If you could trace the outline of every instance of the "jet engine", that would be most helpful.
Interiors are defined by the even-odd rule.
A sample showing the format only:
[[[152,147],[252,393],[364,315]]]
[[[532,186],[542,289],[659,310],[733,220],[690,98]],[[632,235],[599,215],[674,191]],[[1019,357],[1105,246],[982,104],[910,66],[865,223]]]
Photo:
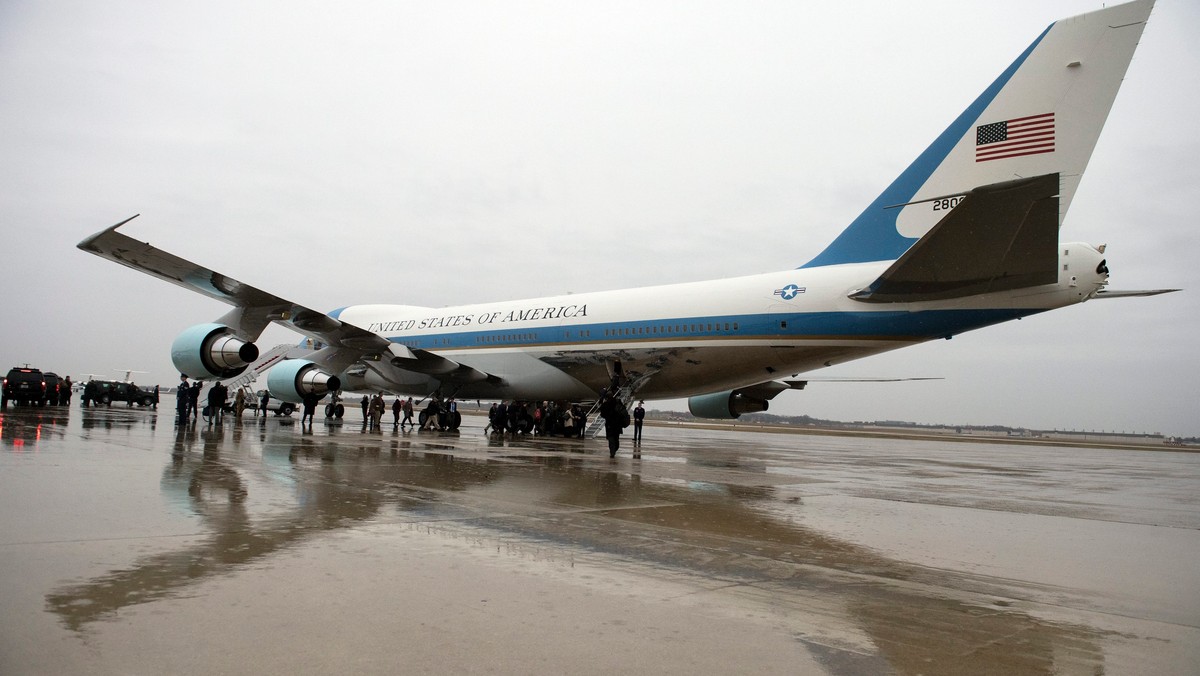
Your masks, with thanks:
[[[271,368],[267,375],[267,386],[271,396],[292,403],[303,403],[303,397],[308,394],[315,394],[322,398],[328,392],[340,389],[341,383],[339,378],[324,371],[315,363],[302,359],[294,359],[284,361]]]
[[[171,353],[172,361],[179,372],[195,379],[227,379],[241,374],[260,354],[254,343],[240,340],[231,328],[222,324],[208,323],[190,327],[178,336],[172,344]]]
[[[735,419],[744,413],[762,412],[767,410],[769,405],[768,400],[748,396],[736,390],[729,390],[715,393],[693,396],[688,399],[689,410],[695,417],[714,419]]]

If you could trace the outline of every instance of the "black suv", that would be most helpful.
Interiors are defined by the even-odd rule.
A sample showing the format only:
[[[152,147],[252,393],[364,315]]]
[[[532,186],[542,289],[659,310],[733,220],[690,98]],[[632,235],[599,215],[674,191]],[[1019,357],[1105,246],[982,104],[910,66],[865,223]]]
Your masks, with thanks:
[[[3,381],[2,392],[0,399],[0,409],[6,408],[10,399],[15,403],[24,405],[35,404],[40,406],[45,404],[47,399],[46,384],[42,372],[38,369],[26,367],[21,368],[13,367]]]
[[[50,405],[58,405],[60,401],[61,389],[65,387],[60,377],[56,374],[52,372],[43,372],[43,379],[45,384],[46,400]]]
[[[83,406],[94,405],[111,405],[113,401],[124,402],[129,405],[136,404],[145,408],[158,404],[158,395],[152,390],[142,389],[134,384],[116,381],[106,381],[90,380],[84,387],[81,399]]]

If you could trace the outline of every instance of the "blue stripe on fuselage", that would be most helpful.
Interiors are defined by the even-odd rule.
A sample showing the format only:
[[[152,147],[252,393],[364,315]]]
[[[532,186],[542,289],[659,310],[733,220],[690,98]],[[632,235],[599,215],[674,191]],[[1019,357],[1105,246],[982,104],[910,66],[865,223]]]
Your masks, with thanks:
[[[1043,309],[992,309],[988,310],[936,310],[913,312],[835,312],[741,315],[683,318],[500,330],[453,332],[422,335],[393,336],[388,339],[415,349],[446,350],[494,347],[570,346],[580,344],[678,341],[699,339],[828,338],[916,341],[947,337],[970,330],[1039,313]]]

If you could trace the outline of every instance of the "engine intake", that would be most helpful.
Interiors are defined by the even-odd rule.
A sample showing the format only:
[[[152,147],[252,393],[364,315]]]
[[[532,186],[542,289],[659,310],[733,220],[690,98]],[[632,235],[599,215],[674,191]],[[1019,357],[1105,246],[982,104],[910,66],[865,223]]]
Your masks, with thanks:
[[[769,402],[763,399],[751,397],[738,393],[735,389],[720,392],[690,397],[688,401],[689,410],[695,417],[714,419],[735,419],[744,413],[764,412],[769,408]]]
[[[340,389],[341,383],[339,378],[324,371],[316,364],[310,361],[301,359],[294,359],[285,361],[271,368],[267,375],[267,387],[273,397],[296,404],[303,403],[304,395],[313,394],[322,397],[328,392]]]
[[[245,371],[248,366],[258,358],[259,352],[254,343],[241,340],[229,326],[213,323],[191,326],[177,337],[172,345],[171,352],[172,361],[178,371],[195,379],[225,379],[234,377]]]

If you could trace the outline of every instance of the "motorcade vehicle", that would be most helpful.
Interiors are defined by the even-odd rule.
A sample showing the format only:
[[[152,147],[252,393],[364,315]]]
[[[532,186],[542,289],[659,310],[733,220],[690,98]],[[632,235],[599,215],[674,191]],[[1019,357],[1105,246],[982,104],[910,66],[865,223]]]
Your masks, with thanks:
[[[158,395],[154,390],[144,389],[133,383],[113,381],[90,380],[84,387],[81,399],[83,406],[94,405],[110,406],[114,401],[144,407],[155,406],[158,402]]]
[[[65,386],[62,380],[56,373],[50,372],[43,372],[43,378],[45,385],[45,390],[46,402],[50,405],[58,405],[60,398],[60,389]]]
[[[2,396],[0,396],[0,409],[6,408],[10,399],[16,405],[32,405],[44,406],[47,400],[45,376],[40,369],[25,366],[11,368],[2,383]]]

